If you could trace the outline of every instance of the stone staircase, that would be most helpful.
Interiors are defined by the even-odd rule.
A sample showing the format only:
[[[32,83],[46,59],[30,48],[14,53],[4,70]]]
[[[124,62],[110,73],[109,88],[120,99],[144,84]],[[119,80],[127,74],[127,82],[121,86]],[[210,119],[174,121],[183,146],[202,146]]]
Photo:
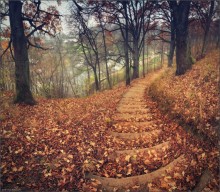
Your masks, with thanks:
[[[115,114],[113,118],[113,124],[109,131],[109,132],[114,138],[113,142],[121,143],[121,149],[113,151],[105,164],[98,168],[97,172],[90,173],[86,175],[87,178],[98,183],[97,191],[150,191],[154,192],[159,191],[175,191],[176,187],[175,181],[185,180],[185,171],[188,167],[187,160],[188,162],[187,156],[184,152],[184,141],[180,136],[176,135],[175,130],[172,132],[166,130],[170,129],[169,125],[165,124],[159,119],[157,119],[157,114],[154,113],[154,109],[148,106],[146,100],[146,93],[149,83],[145,78],[132,84],[131,88],[125,93],[118,106]],[[157,77],[152,77],[151,81]]]

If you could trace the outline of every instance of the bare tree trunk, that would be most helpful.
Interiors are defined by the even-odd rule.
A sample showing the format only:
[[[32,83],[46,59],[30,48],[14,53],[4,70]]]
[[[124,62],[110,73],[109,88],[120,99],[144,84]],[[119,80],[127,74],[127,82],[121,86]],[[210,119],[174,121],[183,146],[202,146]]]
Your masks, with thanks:
[[[210,28],[210,26],[212,21],[212,17],[214,10],[214,1],[211,1],[211,3],[208,18],[207,16],[207,20],[206,22],[204,35],[202,47],[201,56],[202,58],[206,52],[208,40],[208,36]]]
[[[171,19],[171,35],[170,44],[170,48],[168,58],[168,67],[172,67],[173,63],[173,59],[175,48],[175,29],[174,22],[171,16],[172,21]]]
[[[108,66],[107,56],[107,52],[106,41],[104,31],[105,33],[104,28],[102,24],[102,22],[99,16],[100,27],[101,25],[102,33],[103,41],[104,45],[105,59],[106,73],[108,85],[111,90],[112,87],[110,79],[109,71]]]
[[[99,91],[100,89],[99,77],[98,77],[96,69],[94,67],[91,69],[93,69],[95,81],[96,91]]]
[[[130,69],[129,62],[128,47],[128,22],[127,7],[127,3],[125,0],[123,3],[122,1],[124,12],[125,10],[125,18],[126,22],[125,26],[126,24],[125,29],[125,37],[124,44],[125,58],[126,74],[126,86],[130,85]]]
[[[164,44],[162,40],[161,53],[161,69],[163,65],[164,55]]]
[[[188,41],[188,18],[189,14],[190,6],[191,1],[180,1],[177,5],[177,1],[169,1],[170,7],[174,14],[174,21],[176,32],[176,62],[177,64],[176,75],[180,75],[184,74],[187,70],[191,68],[192,64],[191,54],[190,47]]]
[[[148,74],[149,66],[149,57],[148,59],[149,55],[149,45],[147,43],[147,72]]]
[[[9,13],[11,32],[11,37],[13,45],[14,50],[15,68],[16,93],[16,96],[15,103],[23,103],[27,104],[32,105],[36,104],[36,101],[34,99],[30,90],[30,76],[29,63],[27,45],[27,40],[25,36],[24,31],[22,17],[22,5],[21,1],[16,1],[10,0],[9,3]]]
[[[101,90],[101,68],[99,58],[98,52],[95,53],[96,57],[96,61],[97,65],[96,65],[98,68],[98,89],[95,90],[98,90],[96,91]]]
[[[5,85],[4,70],[3,56],[2,55],[3,51],[1,41],[0,44],[0,56],[1,54],[0,59],[0,91],[4,91],[6,87]]]
[[[142,28],[143,36],[143,59],[142,63],[143,69],[143,77],[145,77],[145,56],[144,58],[145,54],[145,27],[144,12],[144,5],[142,10],[143,14],[142,12],[143,16],[143,21],[142,26],[143,30]],[[144,2],[144,0],[143,0],[143,4]]]
[[[134,79],[139,78],[139,55],[138,44],[138,40],[136,39],[134,39],[133,46],[133,76],[132,78]]]

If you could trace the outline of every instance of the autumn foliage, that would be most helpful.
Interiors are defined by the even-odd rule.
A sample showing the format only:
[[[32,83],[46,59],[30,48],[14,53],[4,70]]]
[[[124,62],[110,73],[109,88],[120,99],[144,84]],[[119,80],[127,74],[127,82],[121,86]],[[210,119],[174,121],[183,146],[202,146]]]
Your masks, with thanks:
[[[102,191],[101,181],[87,178],[89,174],[93,174],[97,177],[117,179],[128,178],[153,173],[166,167],[165,174],[160,175],[143,186],[138,185],[136,181],[132,181],[133,185],[129,189],[124,185],[124,189],[132,191],[182,191],[193,190],[206,170],[210,170],[209,181],[204,189],[211,191],[218,191],[218,162],[219,152],[215,144],[216,138],[215,126],[218,120],[217,111],[217,75],[216,66],[218,56],[217,52],[212,52],[204,59],[195,64],[192,70],[179,77],[174,77],[174,70],[162,70],[148,74],[146,78],[134,80],[130,88],[120,85],[112,90],[101,92],[86,98],[56,99],[46,99],[38,98],[38,105],[34,106],[18,105],[12,105],[12,95],[9,91],[1,94],[0,101],[1,106],[0,110],[1,142],[1,188],[6,189],[12,189],[44,191]],[[177,120],[180,115],[185,124],[194,125],[209,138],[205,141],[184,130]],[[170,115],[161,113],[161,107],[171,110]],[[137,95],[136,91],[142,89],[144,94],[143,98]],[[155,74],[160,78],[152,84],[152,78]],[[150,95],[143,91],[150,86]],[[127,95],[127,101],[123,100],[132,88],[129,98]],[[163,101],[166,105],[161,106],[161,99],[168,99]],[[202,125],[207,125],[205,129],[200,129]],[[153,95],[157,102],[151,100]],[[175,113],[176,118],[172,119]],[[173,162],[176,162],[174,167]]]
[[[106,91],[84,99],[64,99],[56,100],[38,99],[38,105],[33,107],[20,105],[12,105],[8,99],[11,98],[11,94],[7,93],[1,97],[1,119],[0,123],[1,129],[1,171],[2,175],[1,182],[1,187],[13,189],[17,188],[22,189],[36,189],[45,191],[47,189],[55,190],[62,189],[79,189],[83,182],[84,175],[83,162],[95,157],[98,159],[105,149],[104,143],[108,142],[110,138],[108,138],[103,134],[107,128],[106,123],[113,113],[117,103],[125,89],[123,86],[110,91]]]
[[[217,128],[219,119],[218,106],[218,90],[217,90],[219,78],[218,70],[219,56],[219,51],[218,50],[211,52],[203,59],[199,61],[193,66],[192,70],[189,71],[184,75],[177,77],[174,74],[173,69],[167,70],[162,77],[151,86],[151,94],[162,106],[162,108],[167,110],[173,118],[178,119],[186,123],[190,127],[207,136],[213,143],[217,143],[218,137],[217,132]]]

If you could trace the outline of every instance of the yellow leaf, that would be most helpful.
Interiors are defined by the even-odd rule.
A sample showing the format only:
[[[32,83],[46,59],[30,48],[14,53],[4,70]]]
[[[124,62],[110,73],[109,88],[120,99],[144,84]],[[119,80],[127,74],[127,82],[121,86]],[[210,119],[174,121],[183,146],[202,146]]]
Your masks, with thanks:
[[[95,143],[94,142],[90,142],[90,145],[94,147],[95,145]]]
[[[22,149],[23,148],[19,149],[16,151],[15,150],[15,154],[17,154],[23,151]]]
[[[167,182],[166,182],[162,179],[160,180],[161,188],[168,190],[166,189],[169,189],[169,186]]]
[[[13,172],[17,172],[19,170],[15,167],[13,167],[12,170]]]
[[[122,177],[122,174],[117,174],[116,176],[120,178]]]
[[[204,153],[202,153],[202,159],[207,155]]]
[[[26,137],[28,141],[31,141],[31,137],[27,136]]]
[[[66,158],[63,159],[68,163],[70,162],[70,160]]]
[[[18,168],[18,171],[22,171],[24,167],[22,166]]]
[[[108,178],[110,176],[106,173],[104,173],[104,176]]]
[[[71,159],[73,159],[73,155],[71,154],[70,153],[67,157]]]
[[[125,159],[128,163],[130,160],[131,155],[130,157],[130,155],[126,155]]]
[[[174,172],[174,178],[177,179],[181,179],[182,177],[182,175],[181,174],[176,172],[175,174]]]
[[[130,164],[126,166],[128,167],[127,174],[125,175],[131,175],[132,171],[132,165]]]
[[[104,162],[104,160],[99,160],[98,162],[101,164],[105,163]]]
[[[70,172],[73,170],[71,167],[66,168],[67,171]]]

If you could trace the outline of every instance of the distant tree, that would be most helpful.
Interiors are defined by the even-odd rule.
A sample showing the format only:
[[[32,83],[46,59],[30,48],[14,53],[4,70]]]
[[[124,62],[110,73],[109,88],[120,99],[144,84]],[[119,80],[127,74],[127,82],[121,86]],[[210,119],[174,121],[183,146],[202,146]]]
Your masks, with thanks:
[[[218,6],[214,6],[217,4],[215,0],[210,0],[206,1],[194,1],[193,3],[193,7],[196,12],[203,30],[204,31],[204,35],[203,39],[201,52],[200,57],[202,57],[205,55],[207,47],[208,41],[208,37],[212,21],[213,21],[213,17],[215,16],[216,12],[216,7]]]
[[[105,20],[105,15],[103,14],[102,7],[97,4],[97,6],[93,9],[95,9],[94,12],[96,15],[97,21],[101,29],[102,36],[104,49],[104,59],[106,71],[106,75],[109,88],[111,89],[112,87],[111,83],[109,70],[108,65],[108,58],[107,60],[108,55],[107,46],[107,41],[106,43],[108,36],[109,32],[105,29],[105,26],[107,22]]]
[[[45,34],[54,35],[57,31],[57,24],[58,26],[60,21],[59,18],[60,16],[57,10],[52,6],[47,9],[47,11],[41,9],[41,0],[27,1],[15,0],[9,0],[9,3],[5,3],[5,7],[9,7],[5,11],[3,16],[9,16],[10,26],[10,41],[7,49],[5,50],[12,49],[13,54],[13,58],[15,62],[15,72],[16,92],[16,96],[15,103],[23,103],[31,105],[37,104],[33,97],[32,93],[30,89],[30,72],[29,68],[28,47],[29,46],[45,49],[31,40],[33,34],[38,31]],[[14,47],[11,49],[11,45]]]
[[[85,3],[80,4],[74,0],[73,1],[73,6],[71,10],[71,14],[69,22],[69,24],[75,28],[75,33],[77,33],[82,50],[83,53],[85,58],[85,62],[84,63],[90,67],[91,67],[94,75],[95,83],[95,88],[98,92],[101,88],[100,81],[101,83],[101,79],[100,58],[99,54],[100,55],[99,51],[98,40],[97,41],[99,31],[93,29],[88,26],[88,20],[90,19],[91,9],[87,7]]]
[[[159,3],[159,12],[157,18],[158,16],[160,20],[162,20],[163,31],[162,29],[161,32],[163,36],[164,34],[163,38],[160,36],[159,36],[161,40],[165,42],[165,43],[169,43],[168,63],[168,67],[171,67],[173,64],[173,60],[175,49],[176,44],[175,42],[176,40],[175,35],[176,37],[175,30],[176,30],[174,24],[174,12],[170,10],[169,3],[168,5],[167,1],[162,1],[160,5]],[[169,39],[166,37],[169,36]]]

